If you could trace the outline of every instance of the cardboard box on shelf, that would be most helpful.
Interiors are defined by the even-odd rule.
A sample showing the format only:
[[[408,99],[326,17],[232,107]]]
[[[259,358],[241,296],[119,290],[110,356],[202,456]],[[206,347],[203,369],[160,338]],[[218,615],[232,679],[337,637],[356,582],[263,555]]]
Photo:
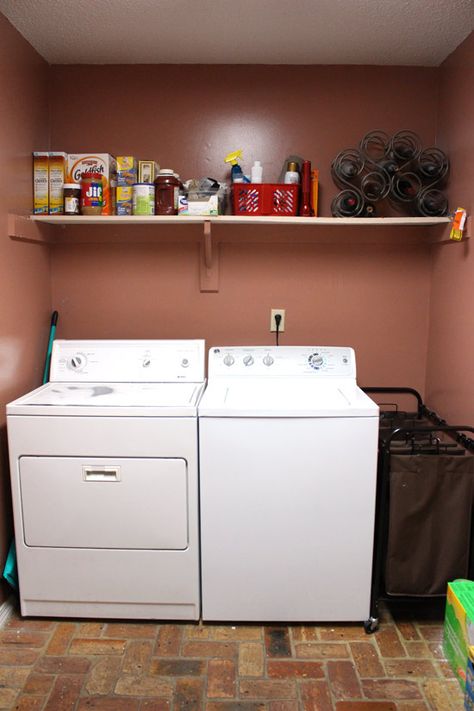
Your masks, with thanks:
[[[61,152],[49,152],[49,166],[48,170],[49,182],[49,214],[55,214],[60,215],[64,213],[64,187],[67,165],[67,153]]]
[[[101,174],[103,182],[103,190],[104,202],[102,210],[103,215],[115,215],[115,196],[117,172],[117,166],[115,158],[109,154],[102,153],[94,154],[69,154],[68,159],[67,182],[76,183],[80,183],[82,173],[87,173],[96,172]]]
[[[461,579],[448,583],[444,626],[443,647],[447,658],[462,688],[465,689],[466,683],[466,671],[468,663],[469,646],[474,646],[474,582]]]
[[[117,166],[117,186],[130,186],[137,182],[138,175],[136,158],[132,156],[116,156]]]
[[[48,214],[49,210],[49,152],[33,152],[33,187],[34,199],[33,214]]]

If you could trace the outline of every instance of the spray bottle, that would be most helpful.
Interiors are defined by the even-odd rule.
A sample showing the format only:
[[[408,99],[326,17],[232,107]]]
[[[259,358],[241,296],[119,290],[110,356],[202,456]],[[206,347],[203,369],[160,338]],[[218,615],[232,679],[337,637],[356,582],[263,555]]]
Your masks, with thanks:
[[[238,150],[228,154],[224,160],[225,163],[230,163],[232,167],[231,170],[231,183],[250,183],[250,181],[243,173],[240,165],[238,164],[237,159],[240,159],[242,156],[242,150]]]

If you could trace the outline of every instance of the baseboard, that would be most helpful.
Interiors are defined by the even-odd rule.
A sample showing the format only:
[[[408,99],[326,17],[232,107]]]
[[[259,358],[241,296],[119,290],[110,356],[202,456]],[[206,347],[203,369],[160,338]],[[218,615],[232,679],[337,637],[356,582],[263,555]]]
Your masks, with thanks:
[[[14,596],[10,596],[0,607],[0,629],[2,629],[6,624],[16,608],[16,602]]]

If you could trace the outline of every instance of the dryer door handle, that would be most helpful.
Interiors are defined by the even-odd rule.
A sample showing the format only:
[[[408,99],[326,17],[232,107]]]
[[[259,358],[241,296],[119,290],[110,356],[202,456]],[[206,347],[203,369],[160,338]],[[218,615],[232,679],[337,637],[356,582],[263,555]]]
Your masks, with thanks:
[[[120,466],[114,467],[106,466],[102,467],[98,466],[83,466],[83,480],[86,482],[116,482],[120,481]]]

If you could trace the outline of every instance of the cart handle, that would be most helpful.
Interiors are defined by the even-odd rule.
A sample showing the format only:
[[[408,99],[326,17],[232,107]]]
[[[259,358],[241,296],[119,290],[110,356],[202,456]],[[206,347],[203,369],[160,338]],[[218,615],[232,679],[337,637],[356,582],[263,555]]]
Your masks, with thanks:
[[[362,387],[362,390],[366,393],[374,393],[397,394],[409,394],[415,397],[418,405],[417,410],[417,415],[419,419],[422,417],[424,407],[422,398],[418,391],[412,388],[406,387]]]

